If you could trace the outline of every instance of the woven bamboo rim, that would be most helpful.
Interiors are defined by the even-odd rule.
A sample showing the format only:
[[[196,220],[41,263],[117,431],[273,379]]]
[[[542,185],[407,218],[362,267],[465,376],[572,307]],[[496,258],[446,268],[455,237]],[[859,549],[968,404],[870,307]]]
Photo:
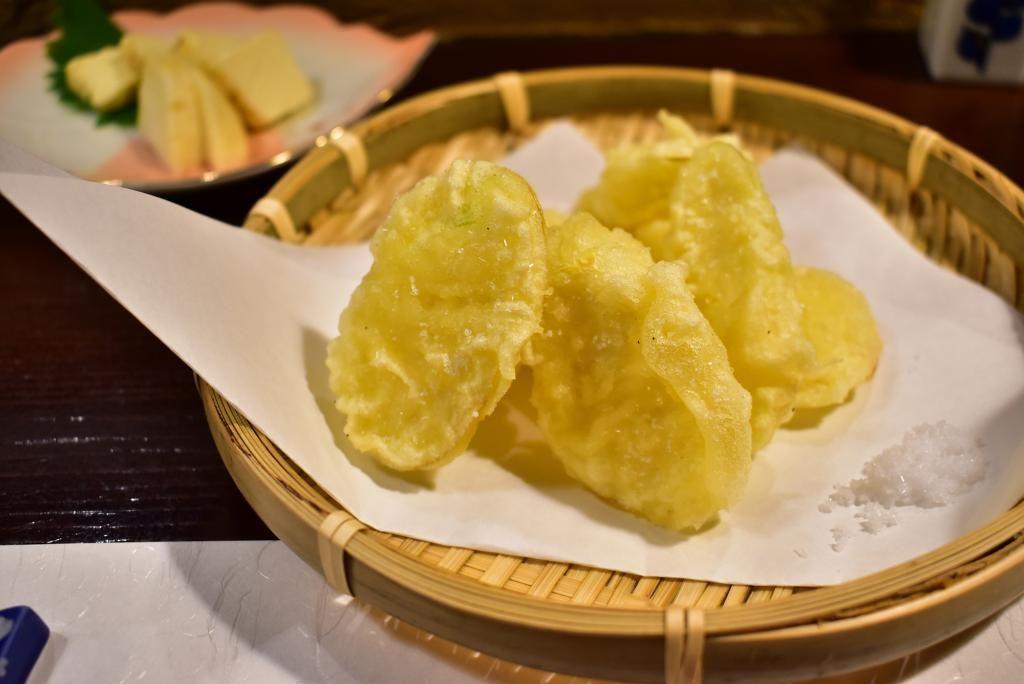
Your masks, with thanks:
[[[931,553],[857,581],[826,588],[752,587],[647,577],[448,547],[365,529],[208,385],[200,381],[200,390],[216,444],[241,491],[273,531],[334,584],[412,624],[481,651],[537,667],[586,676],[645,681],[697,679],[749,681],[798,678],[847,671],[893,659],[946,638],[1002,608],[1024,590],[1024,505],[1019,505],[987,525]],[[904,236],[934,259],[984,284],[1020,309],[1024,300],[1024,193],[995,169],[934,133],[875,108],[814,89],[732,73],[649,67],[611,67],[540,71],[453,86],[401,103],[341,133],[331,132],[268,195],[289,219],[297,242],[327,244],[364,239],[376,228],[395,195],[459,157],[496,159],[552,118],[570,116],[603,148],[658,134],[651,115],[660,106],[682,112],[699,127],[731,128],[759,158],[795,141],[825,159],[877,206]],[[245,223],[251,230],[288,237],[266,212],[254,211]],[[346,146],[330,142],[348,136]]]

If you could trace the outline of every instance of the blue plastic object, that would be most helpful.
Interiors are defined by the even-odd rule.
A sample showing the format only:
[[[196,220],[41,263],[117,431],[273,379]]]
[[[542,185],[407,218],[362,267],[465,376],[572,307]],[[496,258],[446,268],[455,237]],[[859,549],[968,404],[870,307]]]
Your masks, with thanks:
[[[50,630],[40,617],[28,606],[16,606],[0,611],[0,684],[21,684],[26,681],[49,638]]]

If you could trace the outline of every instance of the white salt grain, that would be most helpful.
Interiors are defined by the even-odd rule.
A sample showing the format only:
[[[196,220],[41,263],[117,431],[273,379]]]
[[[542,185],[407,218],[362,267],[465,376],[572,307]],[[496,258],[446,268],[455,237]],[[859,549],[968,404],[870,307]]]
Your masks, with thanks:
[[[852,480],[845,486],[837,486],[827,503],[836,506],[863,505],[874,501],[887,509],[897,506],[913,506],[928,508],[943,506],[967,491],[985,476],[986,462],[977,445],[964,432],[943,421],[938,423],[918,425],[905,434],[901,443],[886,449],[866,464],[862,470],[862,477]]]
[[[877,534],[886,528],[894,526],[899,522],[899,518],[895,510],[883,507],[879,502],[869,502],[862,507],[862,509],[855,514],[855,518],[860,522],[860,526],[862,530],[870,534]]]
[[[845,547],[849,541],[851,536],[849,530],[842,526],[838,526],[831,529],[833,542],[830,546],[834,552],[841,552]]]
[[[929,508],[944,506],[967,491],[985,477],[987,463],[978,445],[963,432],[943,421],[936,424],[921,424],[906,433],[900,444],[887,448],[868,462],[861,471],[861,476],[844,485],[836,485],[832,494],[818,508],[823,513],[830,513],[837,507],[857,506],[859,510],[855,515],[863,532],[876,534],[899,523],[899,517],[894,508],[902,506]],[[848,530],[836,526],[832,531],[834,552],[842,550],[851,536]]]

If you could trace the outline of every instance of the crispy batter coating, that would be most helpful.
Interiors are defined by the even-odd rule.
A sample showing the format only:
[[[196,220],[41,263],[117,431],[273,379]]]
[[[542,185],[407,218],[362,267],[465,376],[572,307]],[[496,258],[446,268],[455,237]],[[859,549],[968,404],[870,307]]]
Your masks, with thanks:
[[[624,231],[607,229],[587,214],[578,214],[548,232],[550,293],[545,304],[543,332],[532,342],[535,358],[532,400],[548,442],[569,473],[593,491],[658,524],[681,530],[699,528],[733,500],[745,482],[751,459],[750,396],[734,378],[724,347],[698,309],[685,283],[685,267],[677,263],[654,263],[645,247]]]
[[[648,246],[655,260],[676,259],[682,248],[672,243],[676,236],[671,230],[669,205],[672,191],[680,168],[704,141],[683,118],[662,110],[657,115],[663,130],[662,139],[649,144],[626,145],[611,150],[606,156],[606,165],[598,185],[582,194],[577,209],[591,214],[605,225],[624,229],[632,233]],[[720,141],[741,149],[739,138],[732,134],[715,135],[709,140]]]
[[[814,350],[802,327],[803,309],[796,295],[793,270],[775,210],[762,186],[755,165],[733,147],[718,141],[699,147],[679,172],[671,199],[671,228],[683,248],[680,256],[690,266],[688,281],[699,307],[725,345],[738,380],[753,397],[752,424],[754,450],[768,443],[776,428],[791,418],[800,381],[814,367]]]
[[[843,402],[854,388],[870,379],[874,373],[882,347],[882,341],[869,305],[864,295],[846,280],[828,270],[797,266],[795,270],[795,287],[797,296],[804,308],[803,331],[814,347],[817,359],[816,367],[802,379],[796,399],[797,408],[813,408],[830,406]]]
[[[329,346],[327,363],[338,410],[347,415],[345,432],[355,446],[376,456],[384,465],[401,470],[432,468],[447,462],[463,451],[481,420],[489,414],[511,383],[527,340],[538,331],[547,279],[542,213],[531,187],[517,174],[489,162],[456,161],[444,176],[426,178],[395,202],[385,222],[372,241],[373,266],[354,293],[339,322],[339,336]]]

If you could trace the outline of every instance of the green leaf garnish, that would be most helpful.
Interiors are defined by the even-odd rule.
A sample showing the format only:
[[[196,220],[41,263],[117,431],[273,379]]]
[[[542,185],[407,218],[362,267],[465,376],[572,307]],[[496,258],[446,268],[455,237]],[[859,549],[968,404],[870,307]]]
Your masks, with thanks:
[[[64,104],[75,110],[92,112],[91,107],[70,89],[65,76],[65,67],[70,60],[80,55],[91,53],[108,46],[117,45],[123,34],[120,28],[110,19],[96,0],[58,0],[54,23],[61,34],[47,45],[47,52],[54,68],[48,73],[50,88]],[[134,126],[137,119],[136,103],[130,103],[119,109],[109,112],[96,112],[98,126],[109,125]]]

